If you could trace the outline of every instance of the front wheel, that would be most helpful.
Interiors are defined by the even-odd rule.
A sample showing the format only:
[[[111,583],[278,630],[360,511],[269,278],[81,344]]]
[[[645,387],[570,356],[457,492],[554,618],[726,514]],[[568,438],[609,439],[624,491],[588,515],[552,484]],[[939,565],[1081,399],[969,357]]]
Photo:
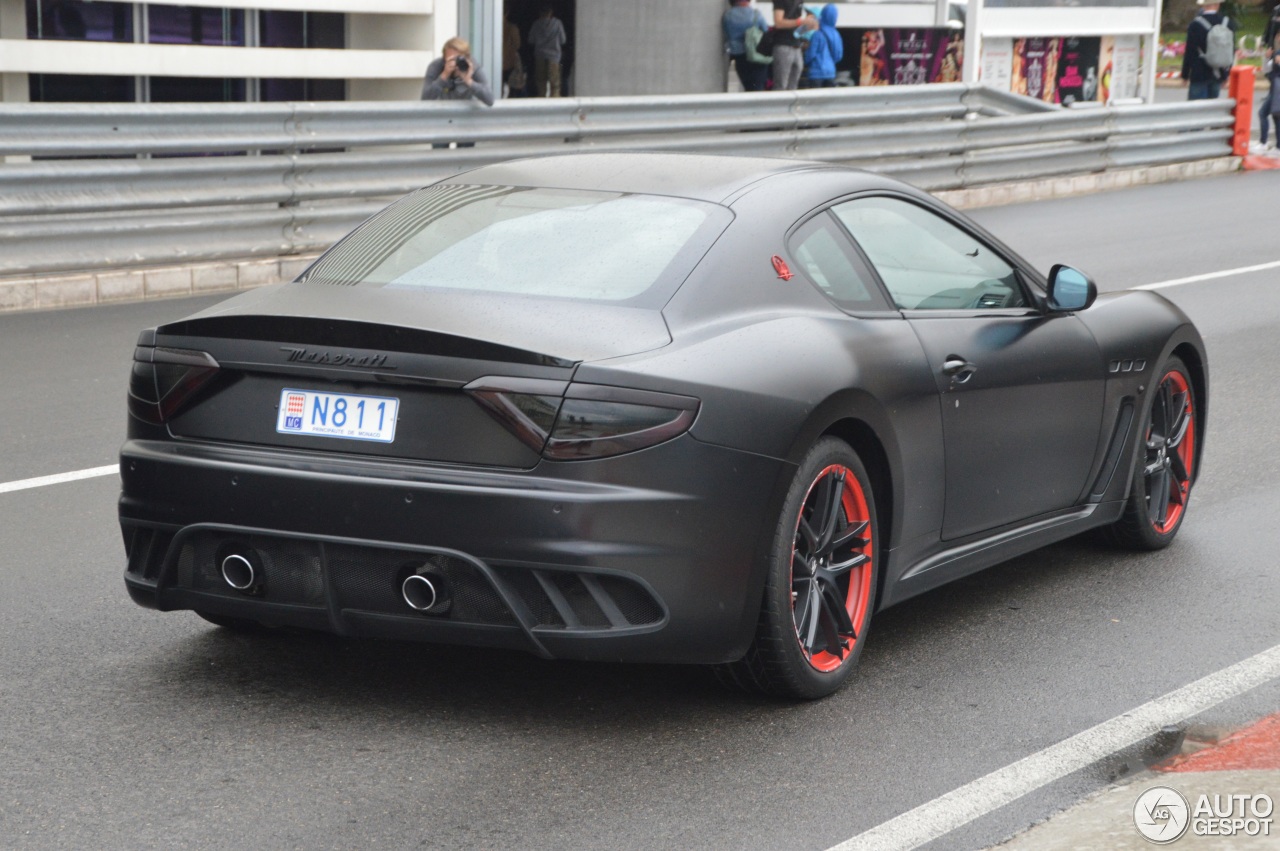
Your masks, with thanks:
[[[1184,518],[1196,470],[1196,448],[1198,417],[1189,371],[1179,358],[1170,358],[1156,374],[1161,376],[1151,396],[1143,425],[1142,442],[1138,449],[1129,496],[1122,515],[1109,529],[1112,539],[1121,546],[1142,550],[1161,549],[1171,543]]]
[[[721,678],[748,690],[806,699],[820,698],[836,691],[849,677],[862,650],[872,613],[878,561],[879,536],[871,483],[859,458],[848,445],[834,438],[822,438],[804,458],[791,485],[775,532],[757,632],[746,658],[718,669]]]

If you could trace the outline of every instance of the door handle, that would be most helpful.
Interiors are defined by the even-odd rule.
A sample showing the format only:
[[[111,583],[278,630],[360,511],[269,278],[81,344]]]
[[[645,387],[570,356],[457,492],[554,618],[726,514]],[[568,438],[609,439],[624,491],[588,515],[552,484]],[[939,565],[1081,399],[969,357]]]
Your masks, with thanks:
[[[977,366],[957,355],[948,355],[942,367],[943,374],[948,376],[958,383],[965,383],[977,370]]]

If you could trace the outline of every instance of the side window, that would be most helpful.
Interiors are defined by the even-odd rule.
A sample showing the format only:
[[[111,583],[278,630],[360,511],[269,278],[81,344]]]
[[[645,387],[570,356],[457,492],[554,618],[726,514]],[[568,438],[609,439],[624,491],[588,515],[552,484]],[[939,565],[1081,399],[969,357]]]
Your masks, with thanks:
[[[853,311],[864,310],[884,310],[888,308],[875,285],[871,274],[845,234],[827,213],[823,213],[806,222],[792,237],[788,246],[804,275],[842,309]]]
[[[902,309],[978,310],[1027,306],[1015,269],[974,236],[932,212],[907,201],[886,196],[856,199],[834,207],[834,212],[862,248],[897,304]]]

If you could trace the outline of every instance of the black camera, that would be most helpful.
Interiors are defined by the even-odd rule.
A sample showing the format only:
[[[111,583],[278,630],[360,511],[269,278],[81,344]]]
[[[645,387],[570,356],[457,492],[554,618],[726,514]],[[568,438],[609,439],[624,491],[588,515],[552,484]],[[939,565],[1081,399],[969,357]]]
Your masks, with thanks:
[[[461,55],[456,58],[455,67],[458,72],[465,74],[469,71],[471,66],[470,62],[466,56],[461,56]]]

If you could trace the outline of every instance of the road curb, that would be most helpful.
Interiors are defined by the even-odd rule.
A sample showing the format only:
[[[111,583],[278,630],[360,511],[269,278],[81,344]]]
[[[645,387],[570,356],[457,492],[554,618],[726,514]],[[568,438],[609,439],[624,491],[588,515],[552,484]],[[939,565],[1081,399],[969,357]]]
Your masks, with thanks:
[[[234,292],[293,279],[319,256],[319,252],[310,254],[272,258],[241,259],[161,266],[0,279],[0,313],[130,303],[159,299]]]
[[[1068,175],[1037,180],[998,184],[967,189],[942,191],[933,193],[948,204],[961,209],[967,209],[1014,204],[1091,194],[1140,186],[1193,179],[1236,172],[1241,169],[1241,157],[1230,156],[1211,159],[1078,175]]]
[[[239,259],[65,274],[28,276],[0,279],[0,314],[38,310],[120,304],[159,299],[234,292],[290,280],[302,272],[320,253],[272,258]],[[956,208],[969,209],[1053,199],[1230,173],[1241,169],[1240,157],[1223,157],[1213,159],[988,185],[975,188],[934,192],[936,196]]]
[[[1163,843],[1189,851],[1258,851],[1280,847],[1280,813],[1269,812],[1280,797],[1280,712],[1227,735],[1215,730],[1188,728],[1181,753],[1143,772],[1117,782],[997,846],[998,851],[1063,851],[1082,848],[1106,848],[1110,851],[1142,851]],[[1158,789],[1175,791],[1187,809],[1181,833],[1173,838],[1148,840],[1137,826],[1140,799]],[[1266,796],[1268,821],[1252,818],[1252,799]]]

